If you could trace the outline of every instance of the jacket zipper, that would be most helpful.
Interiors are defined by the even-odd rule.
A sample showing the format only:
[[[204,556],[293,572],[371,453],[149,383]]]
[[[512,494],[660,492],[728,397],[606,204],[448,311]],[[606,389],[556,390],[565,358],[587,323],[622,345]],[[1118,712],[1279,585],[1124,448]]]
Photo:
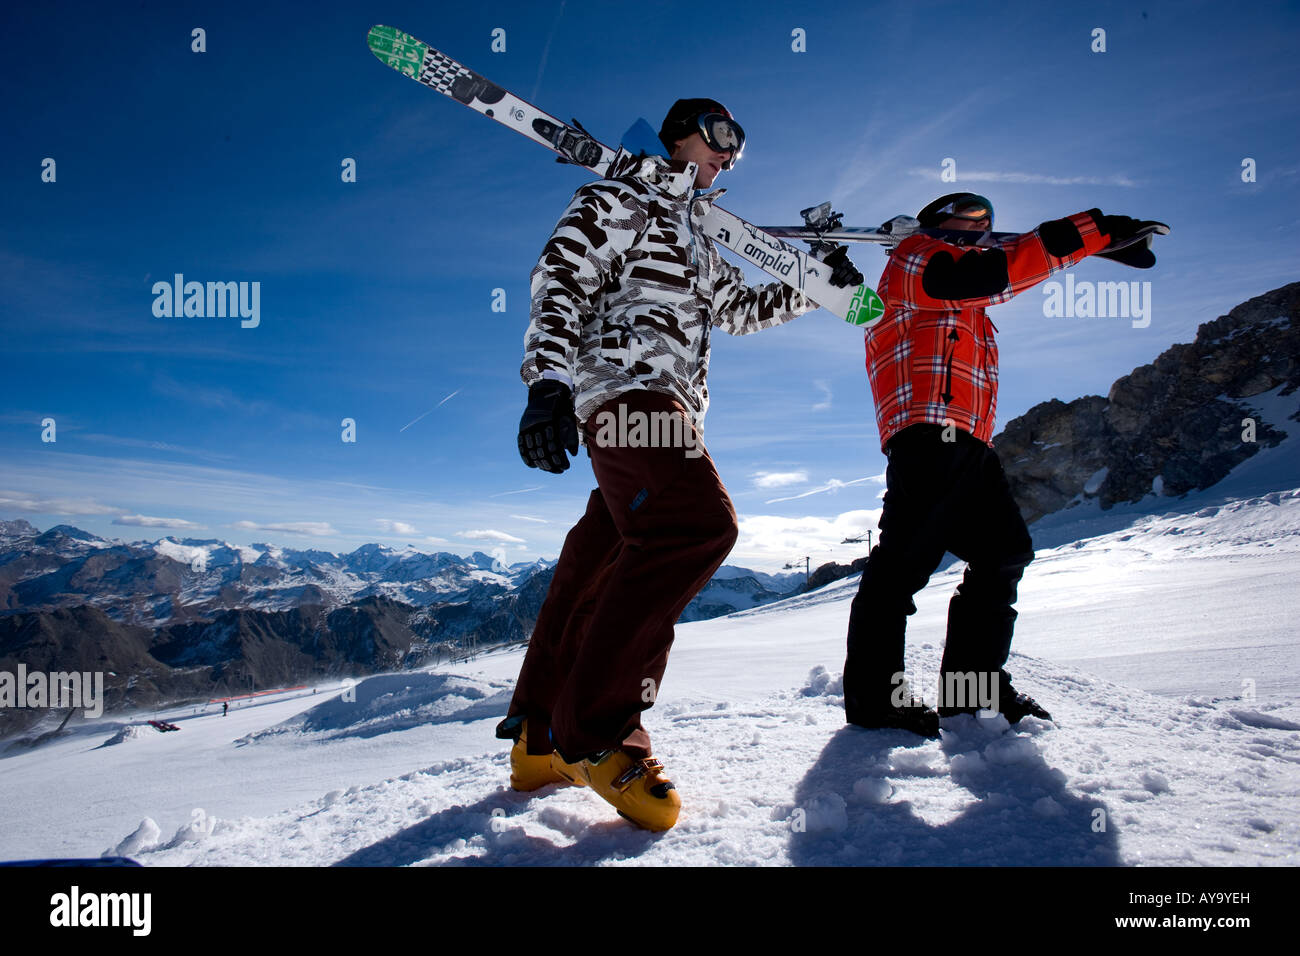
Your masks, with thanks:
[[[956,346],[959,341],[959,332],[954,328],[948,337],[950,343],[945,353],[945,372],[944,377],[940,384],[940,391],[938,396],[944,405],[949,404],[953,396],[951,391],[952,381],[952,366]]]
[[[691,264],[696,272],[695,282],[699,281],[700,275],[693,215],[695,204],[698,200],[698,196],[693,194],[688,201],[688,210],[687,221],[690,238],[690,246]],[[706,317],[697,358],[696,372],[702,364],[709,345],[712,315]],[[696,291],[693,284],[692,292]]]

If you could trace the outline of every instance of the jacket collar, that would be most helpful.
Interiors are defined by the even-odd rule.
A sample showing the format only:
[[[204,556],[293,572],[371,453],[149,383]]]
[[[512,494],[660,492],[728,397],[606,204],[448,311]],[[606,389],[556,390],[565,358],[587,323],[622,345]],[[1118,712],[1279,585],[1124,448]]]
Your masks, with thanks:
[[[632,154],[620,148],[609,168],[608,178],[634,178],[650,186],[659,192],[676,199],[700,198],[707,202],[712,202],[724,193],[726,189],[719,189],[703,194],[693,189],[697,168],[695,164],[679,160],[672,161],[658,155]]]

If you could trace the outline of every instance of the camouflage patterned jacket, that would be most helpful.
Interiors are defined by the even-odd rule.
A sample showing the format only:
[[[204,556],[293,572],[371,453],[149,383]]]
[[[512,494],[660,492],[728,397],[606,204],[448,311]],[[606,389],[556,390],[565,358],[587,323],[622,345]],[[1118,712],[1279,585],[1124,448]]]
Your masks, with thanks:
[[[707,373],[712,325],[736,336],[779,325],[817,306],[800,293],[778,282],[754,289],[745,285],[742,270],[724,261],[702,229],[702,222],[721,189],[693,198],[695,166],[654,157],[639,159],[623,154],[611,169],[612,177],[578,188],[531,274],[531,318],[520,376],[528,386],[540,378],[556,378],[572,386],[578,420],[583,423],[598,407],[625,391],[642,388],[671,395],[682,404],[699,430],[708,406]]]

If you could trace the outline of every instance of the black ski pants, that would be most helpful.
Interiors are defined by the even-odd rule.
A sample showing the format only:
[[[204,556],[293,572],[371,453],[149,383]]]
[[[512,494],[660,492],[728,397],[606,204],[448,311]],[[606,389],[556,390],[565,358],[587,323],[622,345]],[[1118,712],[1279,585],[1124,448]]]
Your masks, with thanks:
[[[845,705],[849,717],[889,708],[894,690],[903,672],[906,618],[917,611],[912,596],[924,587],[947,551],[967,563],[965,574],[949,605],[946,643],[941,666],[941,683],[947,673],[998,672],[1008,657],[1016,614],[1013,608],[1023,570],[1034,559],[1031,539],[995,451],[960,428],[946,430],[952,441],[944,441],[945,426],[915,423],[899,432],[887,444],[888,465],[878,544],[872,549],[851,609],[844,677]]]

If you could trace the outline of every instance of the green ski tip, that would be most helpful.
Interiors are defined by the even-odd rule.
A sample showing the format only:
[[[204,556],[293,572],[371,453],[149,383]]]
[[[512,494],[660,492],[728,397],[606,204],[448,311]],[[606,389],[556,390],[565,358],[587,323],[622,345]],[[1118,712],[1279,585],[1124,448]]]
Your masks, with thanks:
[[[373,54],[387,65],[409,77],[417,77],[429,45],[391,26],[377,25],[368,30],[368,45]]]
[[[880,318],[884,312],[884,304],[876,292],[866,285],[860,285],[850,305],[846,319],[851,324],[863,326],[868,325]]]

